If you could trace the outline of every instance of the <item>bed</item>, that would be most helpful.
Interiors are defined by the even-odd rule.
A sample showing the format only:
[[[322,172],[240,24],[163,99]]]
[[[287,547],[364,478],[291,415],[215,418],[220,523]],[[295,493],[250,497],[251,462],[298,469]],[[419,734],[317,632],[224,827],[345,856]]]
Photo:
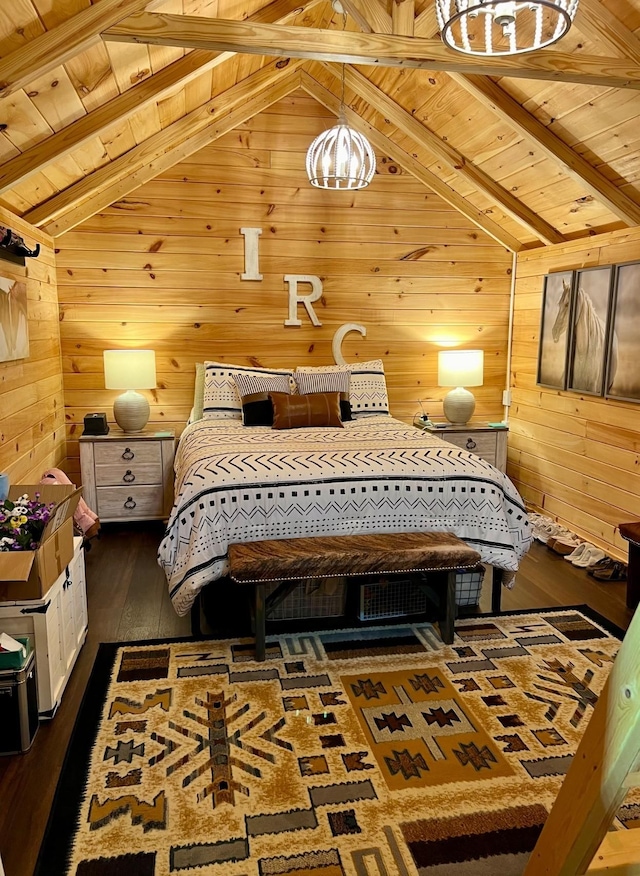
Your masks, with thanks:
[[[422,531],[451,531],[478,550],[483,562],[514,574],[532,539],[523,501],[505,474],[473,454],[384,414],[344,422],[344,428],[307,428],[278,431],[266,426],[248,428],[235,419],[206,419],[187,426],[176,454],[176,499],[158,557],[166,575],[173,605],[179,615],[186,615],[203,585],[222,579],[228,572],[227,551],[231,543],[314,535]]]

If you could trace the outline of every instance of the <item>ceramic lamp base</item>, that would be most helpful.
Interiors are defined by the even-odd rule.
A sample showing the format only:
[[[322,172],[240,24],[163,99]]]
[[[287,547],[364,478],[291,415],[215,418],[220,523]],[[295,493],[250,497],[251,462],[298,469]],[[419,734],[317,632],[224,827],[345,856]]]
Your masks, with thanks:
[[[464,425],[469,421],[473,414],[475,409],[475,399],[472,393],[462,387],[457,387],[446,395],[443,401],[443,407],[444,415],[450,423],[457,425]]]
[[[141,394],[134,390],[128,390],[117,398],[114,402],[113,410],[115,419],[119,427],[125,432],[138,432],[144,429],[149,419],[150,413],[150,407],[147,399]]]

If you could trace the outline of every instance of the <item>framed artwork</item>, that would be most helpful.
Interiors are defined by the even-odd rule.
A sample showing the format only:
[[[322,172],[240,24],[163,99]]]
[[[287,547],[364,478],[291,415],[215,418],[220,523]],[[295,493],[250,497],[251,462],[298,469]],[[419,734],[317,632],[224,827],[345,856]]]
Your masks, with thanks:
[[[27,287],[24,281],[0,275],[0,362],[26,358],[29,354],[28,320],[27,315]]]
[[[547,275],[544,282],[542,312],[540,328],[537,381],[538,385],[560,389],[567,389],[567,361],[569,346],[569,333],[574,272],[565,271]]]
[[[576,271],[575,275],[570,318],[568,383],[567,388],[573,391],[600,396],[604,395],[609,326],[611,309],[613,270],[612,265],[585,269]]]
[[[638,362],[638,339],[640,335],[640,262],[633,262],[616,266],[615,273],[611,323],[608,341],[608,363],[605,396],[631,401],[640,401],[640,368]]]

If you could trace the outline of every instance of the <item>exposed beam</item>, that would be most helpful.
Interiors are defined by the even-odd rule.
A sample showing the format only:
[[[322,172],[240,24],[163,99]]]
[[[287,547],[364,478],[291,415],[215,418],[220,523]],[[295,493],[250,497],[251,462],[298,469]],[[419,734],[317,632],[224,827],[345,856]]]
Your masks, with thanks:
[[[362,131],[378,151],[390,156],[400,166],[465,216],[475,225],[509,250],[517,252],[524,248],[522,243],[442,182],[437,175],[425,168],[419,161],[399,147],[388,137],[364,120],[350,107],[344,107],[347,120],[355,129]],[[304,90],[330,110],[337,115],[340,108],[340,101],[338,97],[318,83],[307,71],[300,71],[300,82]]]
[[[225,92],[147,139],[107,165],[102,167],[27,213],[23,218],[34,225],[45,228],[52,236],[57,237],[208,144],[298,87],[299,79],[294,73],[302,62],[295,60],[285,62],[281,60],[272,62]]]
[[[610,211],[629,225],[640,225],[640,206],[526,110],[492,80],[477,76],[462,76],[458,74],[452,74],[452,79],[496,114],[507,124],[529,140],[549,158],[562,166],[566,174],[594,196],[600,202],[607,206]]]
[[[350,66],[345,68],[345,84],[387,120],[433,156],[471,184],[513,219],[525,227],[536,237],[548,244],[562,243],[566,239],[554,228],[478,167],[466,160],[464,156],[439,137],[398,104],[357,70]],[[338,79],[340,75],[339,69],[325,63],[325,67]]]
[[[418,68],[470,74],[572,82],[596,86],[640,89],[640,66],[619,58],[585,57],[544,50],[527,55],[485,58],[464,55],[450,50],[440,40],[373,33],[360,33],[279,25],[265,25],[192,16],[139,13],[103,33],[104,39],[128,42],[266,55],[272,55],[380,66]]]
[[[435,7],[433,3],[429,3],[425,10],[416,17],[414,27],[414,34],[417,36],[432,38],[439,34],[439,28],[436,16]]]
[[[409,36],[414,36],[415,8],[415,0],[392,0],[392,29],[394,34]]]
[[[354,19],[363,32],[388,34],[392,33],[392,21],[391,17],[387,11],[385,5],[378,0],[346,0],[342,4],[345,9]],[[367,25],[363,27],[362,20]]]
[[[86,8],[54,28],[42,34],[0,60],[0,97],[5,97],[100,41],[101,32],[123,19],[145,8],[150,0],[102,0]]]
[[[173,91],[233,57],[234,53],[225,52],[214,54],[196,49],[84,116],[0,166],[0,194],[20,184],[52,163],[70,153],[92,139],[102,134],[113,125],[121,123],[150,104],[165,97]],[[309,0],[305,3],[298,0],[274,0],[247,20],[259,22],[284,21],[312,6],[317,4],[320,0]]]
[[[575,22],[577,29],[592,40],[605,51],[615,56],[626,58],[636,64],[640,63],[640,41],[631,30],[626,27],[598,0],[581,0]]]

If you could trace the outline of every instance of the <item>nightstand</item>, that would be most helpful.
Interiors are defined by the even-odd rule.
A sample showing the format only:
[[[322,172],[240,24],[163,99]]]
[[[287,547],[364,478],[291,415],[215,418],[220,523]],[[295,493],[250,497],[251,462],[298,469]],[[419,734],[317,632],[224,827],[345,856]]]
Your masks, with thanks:
[[[432,425],[424,426],[418,423],[417,427],[440,437],[444,440],[457,446],[472,452],[489,462],[501,471],[506,473],[508,427],[490,427],[486,425],[476,425],[472,424],[458,425],[448,424],[443,428],[436,428]]]
[[[173,432],[154,432],[126,433],[116,430],[105,436],[84,435],[80,437],[80,458],[83,493],[86,502],[98,515],[102,522],[151,520],[168,518],[173,502],[173,465],[175,449],[175,436]]]

